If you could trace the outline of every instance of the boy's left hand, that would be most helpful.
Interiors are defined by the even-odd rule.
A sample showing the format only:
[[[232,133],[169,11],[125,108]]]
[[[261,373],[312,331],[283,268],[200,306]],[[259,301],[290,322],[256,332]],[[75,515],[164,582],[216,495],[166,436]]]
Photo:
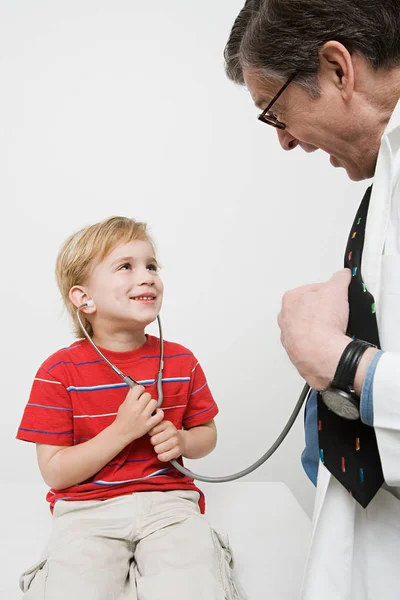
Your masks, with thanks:
[[[176,459],[184,454],[184,431],[178,429],[169,421],[164,420],[149,431],[150,439],[158,458],[161,462],[167,462],[173,459]]]

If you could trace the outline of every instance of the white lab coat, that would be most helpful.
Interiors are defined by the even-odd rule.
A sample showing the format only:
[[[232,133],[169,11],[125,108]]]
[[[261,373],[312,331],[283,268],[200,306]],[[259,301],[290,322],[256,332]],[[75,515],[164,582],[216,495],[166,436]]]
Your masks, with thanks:
[[[313,522],[313,535],[301,592],[301,600],[400,600],[400,594],[400,100],[382,137],[369,209],[361,268],[362,275],[367,287],[374,296],[381,345],[384,352],[377,366],[373,388],[374,425],[384,474],[385,483],[366,509],[361,508],[320,462]]]

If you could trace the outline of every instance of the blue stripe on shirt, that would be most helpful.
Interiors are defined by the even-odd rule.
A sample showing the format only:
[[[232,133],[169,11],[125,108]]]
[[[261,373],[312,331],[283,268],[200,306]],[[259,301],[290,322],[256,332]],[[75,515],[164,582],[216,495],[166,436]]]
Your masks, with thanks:
[[[95,364],[101,362],[106,362],[102,359],[98,359],[93,361],[88,361],[75,363],[74,361],[59,361],[50,367],[45,371],[49,372],[56,367],[62,364],[71,364],[75,366],[81,366],[91,364]],[[194,356],[191,352],[185,352],[187,353],[182,353],[171,355],[164,356],[164,360],[167,359],[174,358],[182,356]],[[159,359],[159,355],[149,355],[147,356],[141,356],[140,359]],[[68,348],[65,349],[68,350]]]
[[[30,403],[28,402],[27,406],[32,406],[50,409],[59,410],[71,411],[74,409],[70,408],[58,407],[54,406],[42,405],[44,404]]]
[[[146,476],[141,477],[133,479],[109,482],[104,480],[98,480],[91,482],[95,485],[102,486],[106,486],[106,487],[125,484],[138,481],[142,481],[154,478],[159,477],[172,470],[173,469],[169,467],[154,472]]]
[[[211,406],[206,409],[192,415],[183,418],[183,421],[189,420],[200,415],[205,413],[209,411],[213,408],[215,407],[215,401]]]
[[[20,426],[19,431],[23,431],[37,433],[49,435],[70,435],[73,433],[71,429],[71,431],[59,432],[54,432],[38,430],[30,429],[21,427]]]
[[[182,353],[171,355],[165,356],[162,358],[167,359],[174,358],[182,356],[193,356],[193,354],[189,352],[184,352],[186,353]],[[141,356],[141,359],[159,359],[159,355],[148,355],[146,356]]]
[[[72,391],[79,392],[94,392],[104,390],[109,390],[111,389],[128,387],[127,383],[120,383],[116,384],[108,384],[93,386],[69,386],[67,389],[68,392]],[[162,379],[162,383],[189,382],[191,377],[173,377],[171,378],[166,378]],[[138,385],[151,385],[155,383],[155,379],[150,380],[138,380]]]
[[[47,369],[46,371],[49,372],[54,368],[62,364],[71,364],[75,366],[79,366],[91,364],[95,364],[100,362],[104,362],[103,359],[99,359],[94,361],[89,361],[77,363],[75,363],[72,361],[60,361],[56,363]]]
[[[196,394],[206,387],[207,386],[207,382],[205,383],[199,388],[192,392],[191,395],[192,396]]]

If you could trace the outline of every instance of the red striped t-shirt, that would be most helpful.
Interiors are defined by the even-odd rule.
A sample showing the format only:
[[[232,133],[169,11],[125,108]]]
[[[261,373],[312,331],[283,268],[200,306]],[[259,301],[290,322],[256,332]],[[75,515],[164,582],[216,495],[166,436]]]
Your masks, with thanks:
[[[115,420],[119,406],[125,399],[129,388],[96,352],[85,339],[56,352],[43,363],[36,375],[17,435],[18,439],[42,444],[71,446],[82,443],[94,437]],[[51,489],[46,496],[52,511],[56,500],[103,500],[140,491],[186,489],[199,491],[201,512],[205,509],[204,497],[191,478],[182,474],[169,464],[159,461],[147,434],[131,443],[98,472],[86,481],[62,490]],[[164,346],[165,355],[163,375],[163,403],[164,419],[170,421],[179,429],[186,429],[207,423],[218,413],[218,408],[209,389],[203,370],[191,351],[178,344],[165,341]],[[159,355],[159,339],[148,334],[146,344],[130,352],[118,352],[102,349],[105,356],[125,373],[143,385],[153,398],[158,399],[155,380],[158,369]]]

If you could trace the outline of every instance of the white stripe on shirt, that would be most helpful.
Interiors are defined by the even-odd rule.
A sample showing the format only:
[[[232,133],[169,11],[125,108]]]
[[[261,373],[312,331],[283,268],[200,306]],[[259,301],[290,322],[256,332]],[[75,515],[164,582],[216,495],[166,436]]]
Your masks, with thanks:
[[[45,382],[49,383],[62,385],[61,382],[49,380],[44,379],[35,377],[34,380],[39,381]]]

